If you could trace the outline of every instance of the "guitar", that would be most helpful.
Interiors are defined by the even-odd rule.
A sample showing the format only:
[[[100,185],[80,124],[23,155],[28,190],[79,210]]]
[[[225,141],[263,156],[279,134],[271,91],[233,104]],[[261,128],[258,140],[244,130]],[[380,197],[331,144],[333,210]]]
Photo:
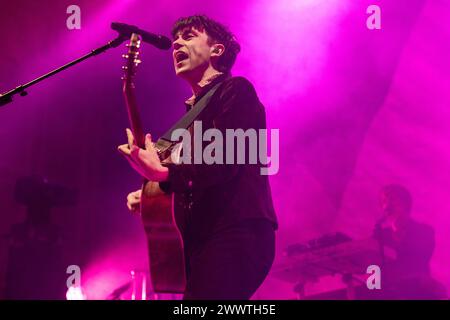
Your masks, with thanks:
[[[161,293],[180,293],[184,292],[186,282],[185,275],[183,243],[173,215],[173,196],[165,193],[159,188],[159,183],[145,180],[142,187],[140,214],[146,235],[149,255],[150,277],[154,292]],[[127,63],[122,67],[124,71],[123,78],[123,94],[128,113],[130,125],[137,145],[145,149],[145,136],[143,131],[138,109],[134,81],[137,68],[140,62],[139,58],[140,50],[140,39],[138,35],[133,33],[129,42],[127,54],[123,55]],[[175,145],[159,138],[155,144],[160,160],[164,163],[170,161],[170,154]]]

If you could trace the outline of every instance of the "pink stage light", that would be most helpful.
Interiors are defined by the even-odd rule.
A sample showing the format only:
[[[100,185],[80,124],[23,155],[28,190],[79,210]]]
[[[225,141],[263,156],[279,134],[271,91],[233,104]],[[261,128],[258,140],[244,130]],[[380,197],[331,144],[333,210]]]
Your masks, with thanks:
[[[69,300],[87,300],[87,298],[82,289],[80,286],[74,287],[76,286],[72,286],[70,287],[69,287],[66,293],[66,299]]]

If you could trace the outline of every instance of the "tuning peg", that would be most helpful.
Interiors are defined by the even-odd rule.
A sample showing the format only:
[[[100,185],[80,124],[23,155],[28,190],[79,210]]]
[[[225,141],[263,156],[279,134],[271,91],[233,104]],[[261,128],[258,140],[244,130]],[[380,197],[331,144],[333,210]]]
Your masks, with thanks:
[[[122,66],[122,70],[127,70],[129,68],[126,66]]]
[[[142,61],[138,59],[136,59],[134,60],[135,64],[140,64]]]
[[[123,54],[122,57],[126,59],[128,59],[129,55],[127,54]]]

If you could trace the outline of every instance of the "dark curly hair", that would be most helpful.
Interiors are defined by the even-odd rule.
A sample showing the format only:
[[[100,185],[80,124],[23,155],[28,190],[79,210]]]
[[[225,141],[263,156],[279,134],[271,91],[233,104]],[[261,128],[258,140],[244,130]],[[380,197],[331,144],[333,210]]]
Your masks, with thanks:
[[[209,45],[216,43],[220,43],[224,45],[225,49],[223,53],[219,58],[216,66],[219,71],[226,73],[230,73],[230,71],[235,62],[237,55],[240,51],[240,46],[235,37],[229,30],[227,27],[215,21],[204,15],[194,15],[192,16],[179,18],[174,24],[171,33],[174,39],[179,32],[187,28],[191,28],[193,27],[201,31],[205,31],[208,36]]]

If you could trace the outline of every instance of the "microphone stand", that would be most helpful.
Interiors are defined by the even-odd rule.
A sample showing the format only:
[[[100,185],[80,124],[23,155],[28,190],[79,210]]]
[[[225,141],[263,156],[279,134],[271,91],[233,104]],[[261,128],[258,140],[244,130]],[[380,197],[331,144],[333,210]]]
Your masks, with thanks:
[[[378,241],[380,254],[381,260],[381,267],[384,267],[385,265],[385,257],[384,242],[382,230],[382,223],[383,223],[385,219],[383,218],[376,223],[375,228],[375,234],[377,235],[377,239],[376,240]]]
[[[117,47],[128,38],[121,35],[116,38],[110,41],[106,44],[77,59],[62,66],[29,82],[25,84],[19,86],[11,90],[0,95],[0,107],[5,105],[13,101],[12,97],[16,94],[20,94],[20,96],[26,96],[28,93],[24,90],[27,88],[68,68],[74,65],[91,57],[99,54],[104,52],[108,49]]]

